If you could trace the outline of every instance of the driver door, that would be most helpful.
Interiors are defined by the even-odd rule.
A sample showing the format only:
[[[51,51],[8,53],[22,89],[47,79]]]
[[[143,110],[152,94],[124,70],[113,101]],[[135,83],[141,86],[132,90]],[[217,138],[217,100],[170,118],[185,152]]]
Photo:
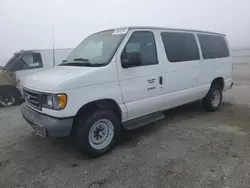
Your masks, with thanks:
[[[124,103],[127,109],[127,120],[138,117],[157,111],[157,109],[161,108],[161,102],[158,98],[162,95],[163,89],[162,76],[161,71],[161,67],[159,61],[157,57],[157,51],[154,33],[150,31],[134,31],[134,32],[130,30],[120,47],[117,57],[120,86]],[[136,52],[140,57],[140,64],[129,67],[123,65],[122,62],[130,61],[128,55]]]

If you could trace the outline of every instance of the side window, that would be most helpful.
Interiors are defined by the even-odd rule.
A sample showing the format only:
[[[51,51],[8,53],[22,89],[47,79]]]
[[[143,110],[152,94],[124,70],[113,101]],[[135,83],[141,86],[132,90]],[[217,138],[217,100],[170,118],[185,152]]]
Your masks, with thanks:
[[[180,62],[187,61],[198,60],[200,59],[199,52],[196,40],[194,34],[190,33],[170,32],[162,32],[161,35],[164,45],[166,54],[169,61],[174,63],[175,62]]]
[[[22,56],[21,60],[22,60],[24,65],[22,66],[22,70],[32,69],[39,68],[43,67],[42,62],[41,56],[40,53],[29,53],[31,54],[26,54]]]
[[[121,55],[121,62],[128,62],[131,55],[136,53],[139,57],[136,58],[140,59],[140,63],[133,66],[142,66],[153,65],[158,64],[157,56],[156,47],[154,36],[152,32],[146,31],[137,31],[133,33],[127,43]]]
[[[203,56],[204,59],[220,58],[227,57],[229,56],[229,52],[227,44],[223,36],[209,35],[203,34],[199,34],[197,35],[200,43]]]
[[[126,51],[127,53],[135,51],[139,51],[140,49],[140,43],[133,43],[131,42],[127,44],[126,47]]]

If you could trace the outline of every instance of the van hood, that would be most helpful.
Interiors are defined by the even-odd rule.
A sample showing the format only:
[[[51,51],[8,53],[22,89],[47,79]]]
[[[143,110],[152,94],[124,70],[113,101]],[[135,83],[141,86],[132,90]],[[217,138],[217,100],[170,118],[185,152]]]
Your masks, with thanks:
[[[40,71],[32,74],[27,77],[24,82],[23,86],[29,89],[44,92],[61,92],[64,90],[72,89],[82,87],[114,81],[118,78],[116,70],[116,66],[114,63],[110,63],[108,66],[100,67],[96,67],[62,66],[58,66]]]
[[[64,66],[58,66],[42,70],[28,76],[27,77],[23,85],[28,88],[38,90],[52,91],[54,90],[57,83],[61,82],[66,79],[72,77],[70,76],[75,76],[78,74],[85,74],[89,72],[93,71],[93,67],[82,67]]]

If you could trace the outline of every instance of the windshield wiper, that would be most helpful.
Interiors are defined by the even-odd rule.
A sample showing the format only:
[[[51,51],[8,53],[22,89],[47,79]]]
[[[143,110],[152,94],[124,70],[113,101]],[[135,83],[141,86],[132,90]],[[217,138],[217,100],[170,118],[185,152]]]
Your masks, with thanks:
[[[85,61],[89,62],[89,59],[81,58],[76,58],[72,60],[77,61]]]

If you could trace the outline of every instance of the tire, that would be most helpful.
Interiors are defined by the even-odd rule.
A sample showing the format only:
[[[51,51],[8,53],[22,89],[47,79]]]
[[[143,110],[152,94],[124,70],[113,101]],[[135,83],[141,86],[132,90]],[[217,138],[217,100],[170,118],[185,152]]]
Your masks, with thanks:
[[[18,105],[21,103],[21,96],[20,92],[14,89],[10,88],[9,90],[9,88],[4,91],[0,93],[0,106],[3,107],[7,107],[11,106]]]
[[[212,84],[210,89],[205,97],[204,99],[203,97],[202,104],[203,108],[207,111],[211,112],[216,111],[218,110],[221,104],[222,100],[222,89],[219,85],[215,84]]]
[[[111,111],[107,109],[98,109],[88,115],[82,116],[76,121],[75,139],[77,146],[80,150],[81,153],[90,157],[97,157],[101,156],[110,151],[114,148],[120,136],[121,127],[119,118]],[[101,143],[95,144],[95,141]],[[106,128],[101,130],[104,126]],[[104,138],[104,142],[99,142],[103,140]],[[108,131],[108,136],[107,134]]]

